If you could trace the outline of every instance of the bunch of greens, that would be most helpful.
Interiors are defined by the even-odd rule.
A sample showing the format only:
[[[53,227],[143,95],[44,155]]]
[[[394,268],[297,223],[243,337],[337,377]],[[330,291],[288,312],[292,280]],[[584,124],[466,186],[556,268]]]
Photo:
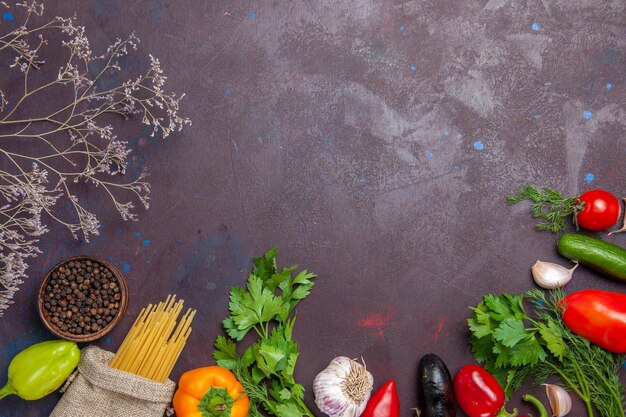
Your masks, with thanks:
[[[588,416],[594,416],[593,406],[602,417],[624,417],[624,386],[620,383],[618,375],[619,369],[624,362],[625,356],[611,353],[571,332],[562,321],[562,300],[565,295],[561,290],[552,291],[549,296],[537,289],[522,295],[486,295],[478,306],[472,309],[475,314],[467,321],[471,332],[470,342],[475,359],[494,375],[504,388],[507,398],[519,388],[523,382],[531,378],[537,383],[543,383],[549,376],[556,375],[564,384],[577,393],[586,405]],[[532,314],[528,316],[524,307],[525,298],[532,306]]]
[[[584,203],[579,201],[578,197],[565,197],[556,190],[549,188],[540,189],[530,185],[526,185],[521,188],[518,194],[509,196],[507,200],[509,204],[515,204],[522,201],[529,200],[532,202],[531,207],[532,216],[543,220],[536,224],[536,230],[547,230],[553,233],[558,233],[562,232],[567,228],[568,224],[564,219],[571,216],[575,226],[578,228],[576,221],[576,214],[583,209]]]
[[[304,388],[294,380],[294,370],[299,353],[298,346],[292,339],[292,332],[295,321],[294,309],[299,302],[308,296],[313,285],[312,280],[316,275],[303,270],[293,276],[297,266],[286,268],[279,272],[276,263],[276,248],[272,248],[264,257],[254,259],[255,266],[248,279],[245,288],[235,287],[231,289],[229,305],[230,316],[223,321],[223,326],[229,336],[219,336],[216,341],[213,355],[218,365],[233,371],[244,387],[251,401],[249,417],[261,416],[261,407],[269,414],[282,417],[314,416],[303,402]],[[237,343],[242,341],[251,329],[256,332],[256,340],[252,345],[246,348],[241,356],[237,353]]]

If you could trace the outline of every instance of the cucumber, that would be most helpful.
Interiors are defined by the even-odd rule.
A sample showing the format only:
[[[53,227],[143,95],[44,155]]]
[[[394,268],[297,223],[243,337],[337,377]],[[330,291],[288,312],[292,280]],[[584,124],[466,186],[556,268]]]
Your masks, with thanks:
[[[558,252],[563,256],[586,266],[619,281],[626,282],[626,249],[600,239],[590,237],[580,234],[564,234],[559,239],[557,245]]]

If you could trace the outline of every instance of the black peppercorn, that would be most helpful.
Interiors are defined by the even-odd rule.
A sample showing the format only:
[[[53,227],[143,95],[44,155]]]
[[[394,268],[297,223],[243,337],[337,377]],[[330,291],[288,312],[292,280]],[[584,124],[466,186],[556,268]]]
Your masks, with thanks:
[[[74,260],[62,265],[52,272],[51,278],[46,285],[43,307],[51,318],[51,323],[62,331],[74,334],[91,334],[101,330],[111,323],[119,312],[119,302],[121,298],[119,283],[111,270],[101,264],[87,260]]]

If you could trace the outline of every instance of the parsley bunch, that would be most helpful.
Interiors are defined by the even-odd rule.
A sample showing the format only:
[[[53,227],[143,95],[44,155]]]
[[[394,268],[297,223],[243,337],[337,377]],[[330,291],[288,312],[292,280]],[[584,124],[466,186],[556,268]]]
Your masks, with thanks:
[[[624,386],[620,383],[618,372],[626,356],[611,353],[571,332],[562,321],[560,300],[565,296],[561,290],[552,291],[549,296],[537,289],[522,295],[486,295],[478,306],[472,309],[474,314],[467,322],[471,333],[470,342],[475,359],[498,379],[508,397],[520,387],[522,383],[531,377],[539,384],[552,375],[556,375],[584,401],[589,417],[594,417],[594,405],[601,417],[624,417]],[[527,315],[524,305],[525,298],[534,307],[532,316]]]
[[[282,417],[314,416],[303,402],[304,388],[294,380],[294,371],[299,352],[297,343],[292,340],[292,332],[295,321],[295,307],[302,300],[308,296],[313,285],[312,280],[316,275],[303,270],[293,276],[297,266],[277,270],[275,247],[262,257],[253,259],[255,266],[248,278],[245,288],[235,287],[231,289],[229,306],[230,316],[222,322],[228,336],[219,336],[216,340],[213,355],[218,365],[233,371],[244,387],[251,401],[249,417],[262,417],[260,410],[261,406],[269,414]],[[241,356],[237,353],[237,345],[252,329],[255,333],[256,339],[252,345],[246,348]]]

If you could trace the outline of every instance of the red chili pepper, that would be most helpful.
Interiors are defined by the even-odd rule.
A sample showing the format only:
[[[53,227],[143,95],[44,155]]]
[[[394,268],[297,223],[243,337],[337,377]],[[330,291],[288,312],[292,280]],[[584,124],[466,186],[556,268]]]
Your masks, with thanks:
[[[466,365],[461,368],[454,379],[453,385],[457,401],[465,413],[470,417],[492,417],[517,416],[517,409],[513,414],[509,414],[504,407],[505,399],[504,391],[498,382],[488,371],[477,365]]]
[[[370,398],[361,417],[399,417],[399,399],[397,393],[395,381],[389,380]]]
[[[626,353],[626,294],[590,289],[572,293],[564,298],[564,306],[563,321],[571,331],[581,336],[611,352],[618,353]]]

